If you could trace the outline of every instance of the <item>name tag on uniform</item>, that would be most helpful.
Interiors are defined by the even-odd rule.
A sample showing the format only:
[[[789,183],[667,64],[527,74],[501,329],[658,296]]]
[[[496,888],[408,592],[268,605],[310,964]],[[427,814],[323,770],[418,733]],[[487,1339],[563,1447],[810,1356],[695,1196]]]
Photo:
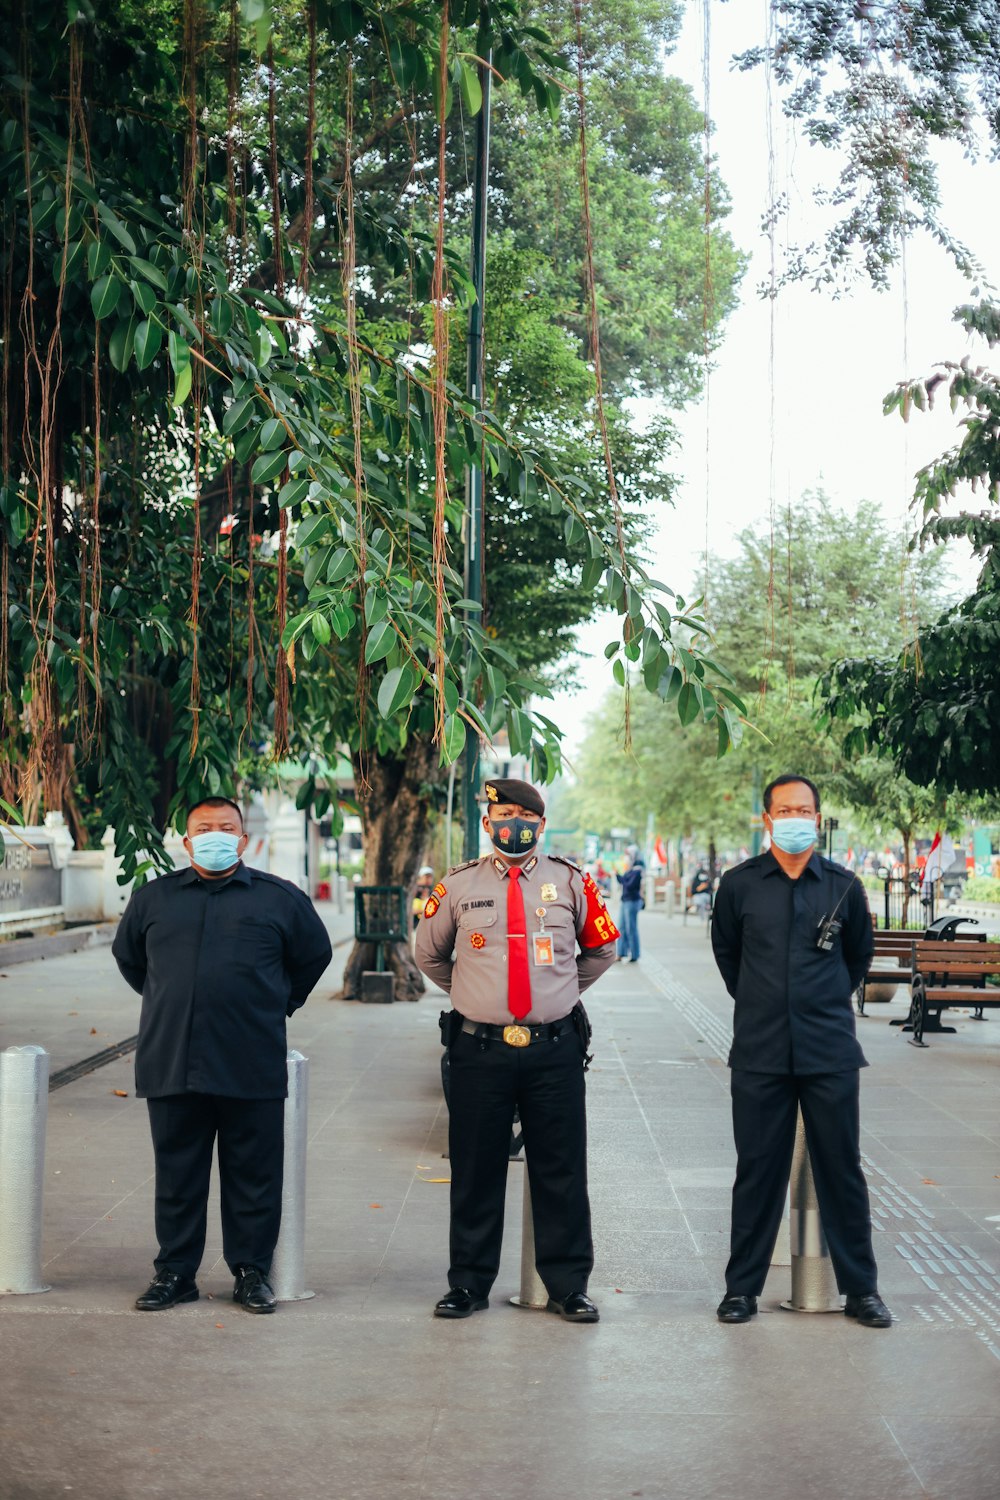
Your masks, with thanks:
[[[552,935],[546,932],[541,932],[533,934],[533,958],[534,966],[552,966],[554,962],[554,955]]]

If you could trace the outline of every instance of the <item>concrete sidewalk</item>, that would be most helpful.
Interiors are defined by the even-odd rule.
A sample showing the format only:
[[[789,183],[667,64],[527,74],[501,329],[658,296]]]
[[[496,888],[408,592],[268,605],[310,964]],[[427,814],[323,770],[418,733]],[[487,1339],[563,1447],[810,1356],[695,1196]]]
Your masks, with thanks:
[[[776,1269],[755,1322],[729,1329],[714,1320],[726,1256],[733,1160],[725,1063],[731,1014],[701,925],[645,914],[641,963],[617,966],[588,996],[598,1053],[588,1079],[597,1264],[591,1286],[603,1320],[592,1328],[508,1306],[518,1288],[522,1165],[511,1165],[505,1258],[489,1311],[459,1324],[431,1319],[431,1305],[445,1288],[447,1245],[446,1120],[439,1086],[438,995],[390,1007],[329,1003],[337,966],[289,1028],[289,1041],[311,1057],[307,1281],[317,1298],[254,1319],[232,1305],[213,1198],[200,1302],[152,1317],[131,1310],[152,1269],[152,1160],[144,1105],[133,1097],[131,1059],[120,1060],[53,1093],[50,1103],[44,1253],[48,1295],[0,1298],[0,1497],[4,1500],[204,1500],[386,1500],[629,1500],[779,1500],[808,1493],[822,1500],[990,1500],[996,1495],[1000,1382],[1000,1021],[967,1022],[920,1053],[886,1022],[905,1006],[876,1007],[858,1026],[871,1066],[863,1075],[864,1150],[873,1194],[882,1290],[899,1321],[890,1331],[863,1330],[841,1318],[781,1313],[790,1272]],[[48,1038],[56,1068],[132,1033],[138,1008],[103,949],[15,969],[0,984],[0,1046]]]

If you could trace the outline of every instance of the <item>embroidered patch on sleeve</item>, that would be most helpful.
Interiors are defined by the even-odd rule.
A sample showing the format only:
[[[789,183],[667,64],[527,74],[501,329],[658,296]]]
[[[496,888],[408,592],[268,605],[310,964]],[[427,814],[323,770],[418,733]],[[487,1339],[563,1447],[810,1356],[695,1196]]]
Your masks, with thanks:
[[[618,939],[620,933],[607,910],[605,900],[589,873],[583,876],[584,891],[587,902],[587,911],[585,923],[579,935],[580,946],[584,948],[603,946]]]
[[[439,901],[436,897],[432,896],[427,900],[423,913],[425,918],[432,918],[439,908]]]

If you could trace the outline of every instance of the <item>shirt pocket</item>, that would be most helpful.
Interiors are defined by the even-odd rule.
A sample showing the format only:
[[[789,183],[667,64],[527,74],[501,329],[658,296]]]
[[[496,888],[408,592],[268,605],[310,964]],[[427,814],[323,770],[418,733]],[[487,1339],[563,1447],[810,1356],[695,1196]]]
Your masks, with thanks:
[[[220,948],[237,967],[256,970],[283,965],[284,950],[282,929],[266,918],[254,916],[225,917],[214,929],[214,936]]]
[[[458,913],[457,926],[462,932],[473,932],[491,928],[497,924],[498,918],[497,907],[474,910]]]
[[[558,907],[547,907],[544,919],[544,931],[551,934],[555,951],[562,955],[575,953],[577,942],[576,924],[573,913],[566,909]],[[530,930],[537,932],[543,929],[543,920],[533,914],[530,920]]]

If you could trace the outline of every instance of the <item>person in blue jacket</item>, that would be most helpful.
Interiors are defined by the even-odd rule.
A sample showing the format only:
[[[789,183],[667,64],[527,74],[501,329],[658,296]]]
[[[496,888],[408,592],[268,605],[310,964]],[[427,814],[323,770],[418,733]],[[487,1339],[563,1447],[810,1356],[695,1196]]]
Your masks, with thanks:
[[[617,876],[621,891],[621,936],[618,948],[619,961],[638,962],[640,955],[640,948],[638,928],[638,913],[643,908],[642,882],[646,871],[637,845],[629,845],[626,850],[629,863],[624,872]]]

